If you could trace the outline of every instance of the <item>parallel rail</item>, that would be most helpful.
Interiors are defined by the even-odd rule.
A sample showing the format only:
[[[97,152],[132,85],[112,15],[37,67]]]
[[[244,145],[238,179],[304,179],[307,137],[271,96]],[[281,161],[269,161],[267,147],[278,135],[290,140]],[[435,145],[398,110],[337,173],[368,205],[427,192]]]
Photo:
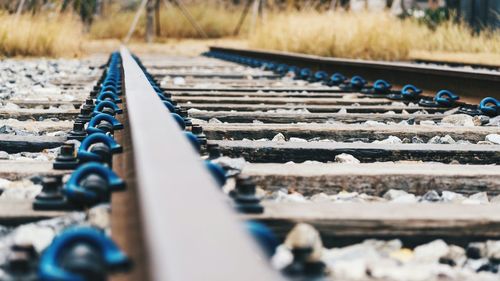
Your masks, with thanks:
[[[429,94],[434,94],[437,90],[446,89],[453,91],[462,96],[476,98],[483,98],[488,96],[499,97],[500,78],[500,74],[489,71],[479,70],[454,69],[405,63],[387,62],[348,59],[330,58],[311,55],[307,55],[285,52],[272,51],[239,49],[213,46],[209,48],[212,51],[218,51],[245,56],[258,59],[263,59],[281,62],[300,67],[307,67],[313,70],[320,70],[330,72],[339,72],[349,76],[360,75],[365,78],[372,81],[379,79],[384,79],[395,85],[402,86],[406,84],[412,84],[416,85],[424,90]]]

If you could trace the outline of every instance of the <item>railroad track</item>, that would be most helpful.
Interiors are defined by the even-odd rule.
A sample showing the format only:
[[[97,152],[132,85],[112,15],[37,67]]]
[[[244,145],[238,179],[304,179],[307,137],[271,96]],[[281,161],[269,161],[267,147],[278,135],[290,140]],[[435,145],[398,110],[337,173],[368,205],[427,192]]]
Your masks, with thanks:
[[[324,63],[308,64],[312,57],[293,68],[295,61],[280,55],[212,48],[209,57],[181,58],[150,56],[134,57],[123,47],[107,60],[90,63],[89,73],[63,81],[59,78],[49,81],[63,91],[43,100],[30,99],[15,93],[3,99],[0,144],[4,160],[0,160],[0,176],[4,190],[0,207],[0,225],[9,226],[1,238],[4,245],[2,269],[5,275],[20,280],[70,280],[75,274],[87,280],[102,280],[116,271],[125,272],[113,275],[113,280],[315,280],[322,278],[337,280],[438,280],[444,276],[452,280],[496,280],[500,258],[500,167],[500,125],[497,102],[490,98],[479,106],[455,101],[453,93],[443,92],[434,99],[420,95],[417,87],[393,88],[382,82],[360,83],[360,79],[342,79],[303,69],[304,64],[312,69]],[[496,86],[487,90],[498,98],[498,77],[489,78]]]

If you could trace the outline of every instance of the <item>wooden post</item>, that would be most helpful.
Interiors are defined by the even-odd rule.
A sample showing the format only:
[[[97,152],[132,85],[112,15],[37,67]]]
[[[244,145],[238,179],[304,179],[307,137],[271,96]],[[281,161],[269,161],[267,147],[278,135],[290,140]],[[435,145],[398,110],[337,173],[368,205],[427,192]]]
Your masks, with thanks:
[[[155,7],[155,22],[156,26],[155,30],[156,32],[156,36],[159,37],[161,36],[161,21],[160,16],[161,0],[156,0]]]
[[[252,0],[247,0],[238,23],[233,33],[233,35],[238,35],[241,28],[247,15],[249,11],[249,9],[252,3]]]
[[[254,1],[252,9],[252,15],[250,29],[251,34],[255,29],[256,23],[257,23],[257,19],[259,11],[259,8],[261,0],[254,0]]]
[[[331,0],[329,7],[329,10],[334,11],[337,5],[337,0]]]
[[[17,10],[16,9],[15,20],[17,21],[22,12],[25,0],[20,0]]]
[[[147,0],[146,9],[146,30],[145,34],[147,43],[151,43],[153,41],[154,35],[154,26],[153,28],[154,17],[155,1],[153,0]]]
[[[187,9],[183,3],[182,0],[173,0],[175,4],[180,10],[193,27],[196,30],[200,36],[204,38],[208,38],[208,36],[201,27],[192,16]],[[169,0],[163,0],[166,2]]]
[[[142,1],[137,10],[135,15],[128,32],[126,36],[123,41],[124,44],[127,44],[130,39],[132,35],[135,30],[137,24],[141,13],[145,7],[147,2],[147,0],[142,0]]]

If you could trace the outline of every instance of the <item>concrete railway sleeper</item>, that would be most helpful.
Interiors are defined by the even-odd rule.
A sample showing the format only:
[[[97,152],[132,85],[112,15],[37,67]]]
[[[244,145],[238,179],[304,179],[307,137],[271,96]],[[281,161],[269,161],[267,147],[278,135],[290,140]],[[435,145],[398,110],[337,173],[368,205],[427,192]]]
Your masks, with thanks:
[[[410,85],[394,91],[386,81],[365,82],[361,77],[346,78],[339,74],[330,76],[271,56],[262,59],[217,52],[208,55],[233,61],[227,62],[211,58],[177,58],[146,55],[139,59],[123,48],[110,56],[101,73],[74,82],[64,81],[63,88],[78,88],[73,101],[55,96],[47,101],[25,100],[14,95],[1,103],[0,174],[4,202],[0,206],[0,225],[11,227],[7,234],[0,237],[9,250],[0,254],[8,257],[1,266],[7,277],[31,280],[103,280],[118,270],[120,280],[406,280],[438,280],[444,276],[450,280],[493,280],[498,278],[500,255],[500,170],[500,130],[499,103],[493,98],[486,98],[478,105],[457,102],[455,94],[442,89],[432,98],[421,96],[418,88]],[[14,196],[21,187],[31,191]]]

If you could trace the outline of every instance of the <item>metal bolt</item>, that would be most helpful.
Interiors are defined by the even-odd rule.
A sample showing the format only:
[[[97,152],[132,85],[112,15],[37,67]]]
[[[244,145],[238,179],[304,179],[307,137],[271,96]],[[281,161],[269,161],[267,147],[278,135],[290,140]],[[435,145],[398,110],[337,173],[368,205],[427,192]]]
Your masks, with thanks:
[[[207,150],[209,157],[209,159],[216,159],[220,157],[221,155],[219,147],[219,145],[214,143],[208,143],[207,146]]]
[[[260,199],[256,195],[256,187],[254,181],[248,176],[242,175],[238,175],[236,179],[236,183],[235,190],[232,195],[234,200],[236,209],[243,213],[262,213],[264,209],[260,203]]]
[[[188,117],[188,112],[186,108],[179,108],[179,110],[178,114],[185,118]]]
[[[73,143],[67,142],[69,143],[64,143],[60,148],[59,153],[57,156],[53,165],[54,169],[73,169],[77,166],[78,162],[75,154],[75,144]]]
[[[42,180],[42,192],[36,196],[37,201],[38,200],[55,200],[62,199],[63,197],[60,191],[61,190],[62,182],[62,177],[58,176],[59,177],[53,176],[55,177],[44,177]]]
[[[191,128],[191,132],[197,136],[199,141],[202,146],[207,144],[207,138],[205,134],[203,132],[203,128],[198,124],[193,124]]]
[[[87,136],[87,134],[84,129],[84,123],[80,120],[76,120],[74,124],[73,123],[73,127],[72,131],[69,132],[67,140],[75,139],[81,141]]]

